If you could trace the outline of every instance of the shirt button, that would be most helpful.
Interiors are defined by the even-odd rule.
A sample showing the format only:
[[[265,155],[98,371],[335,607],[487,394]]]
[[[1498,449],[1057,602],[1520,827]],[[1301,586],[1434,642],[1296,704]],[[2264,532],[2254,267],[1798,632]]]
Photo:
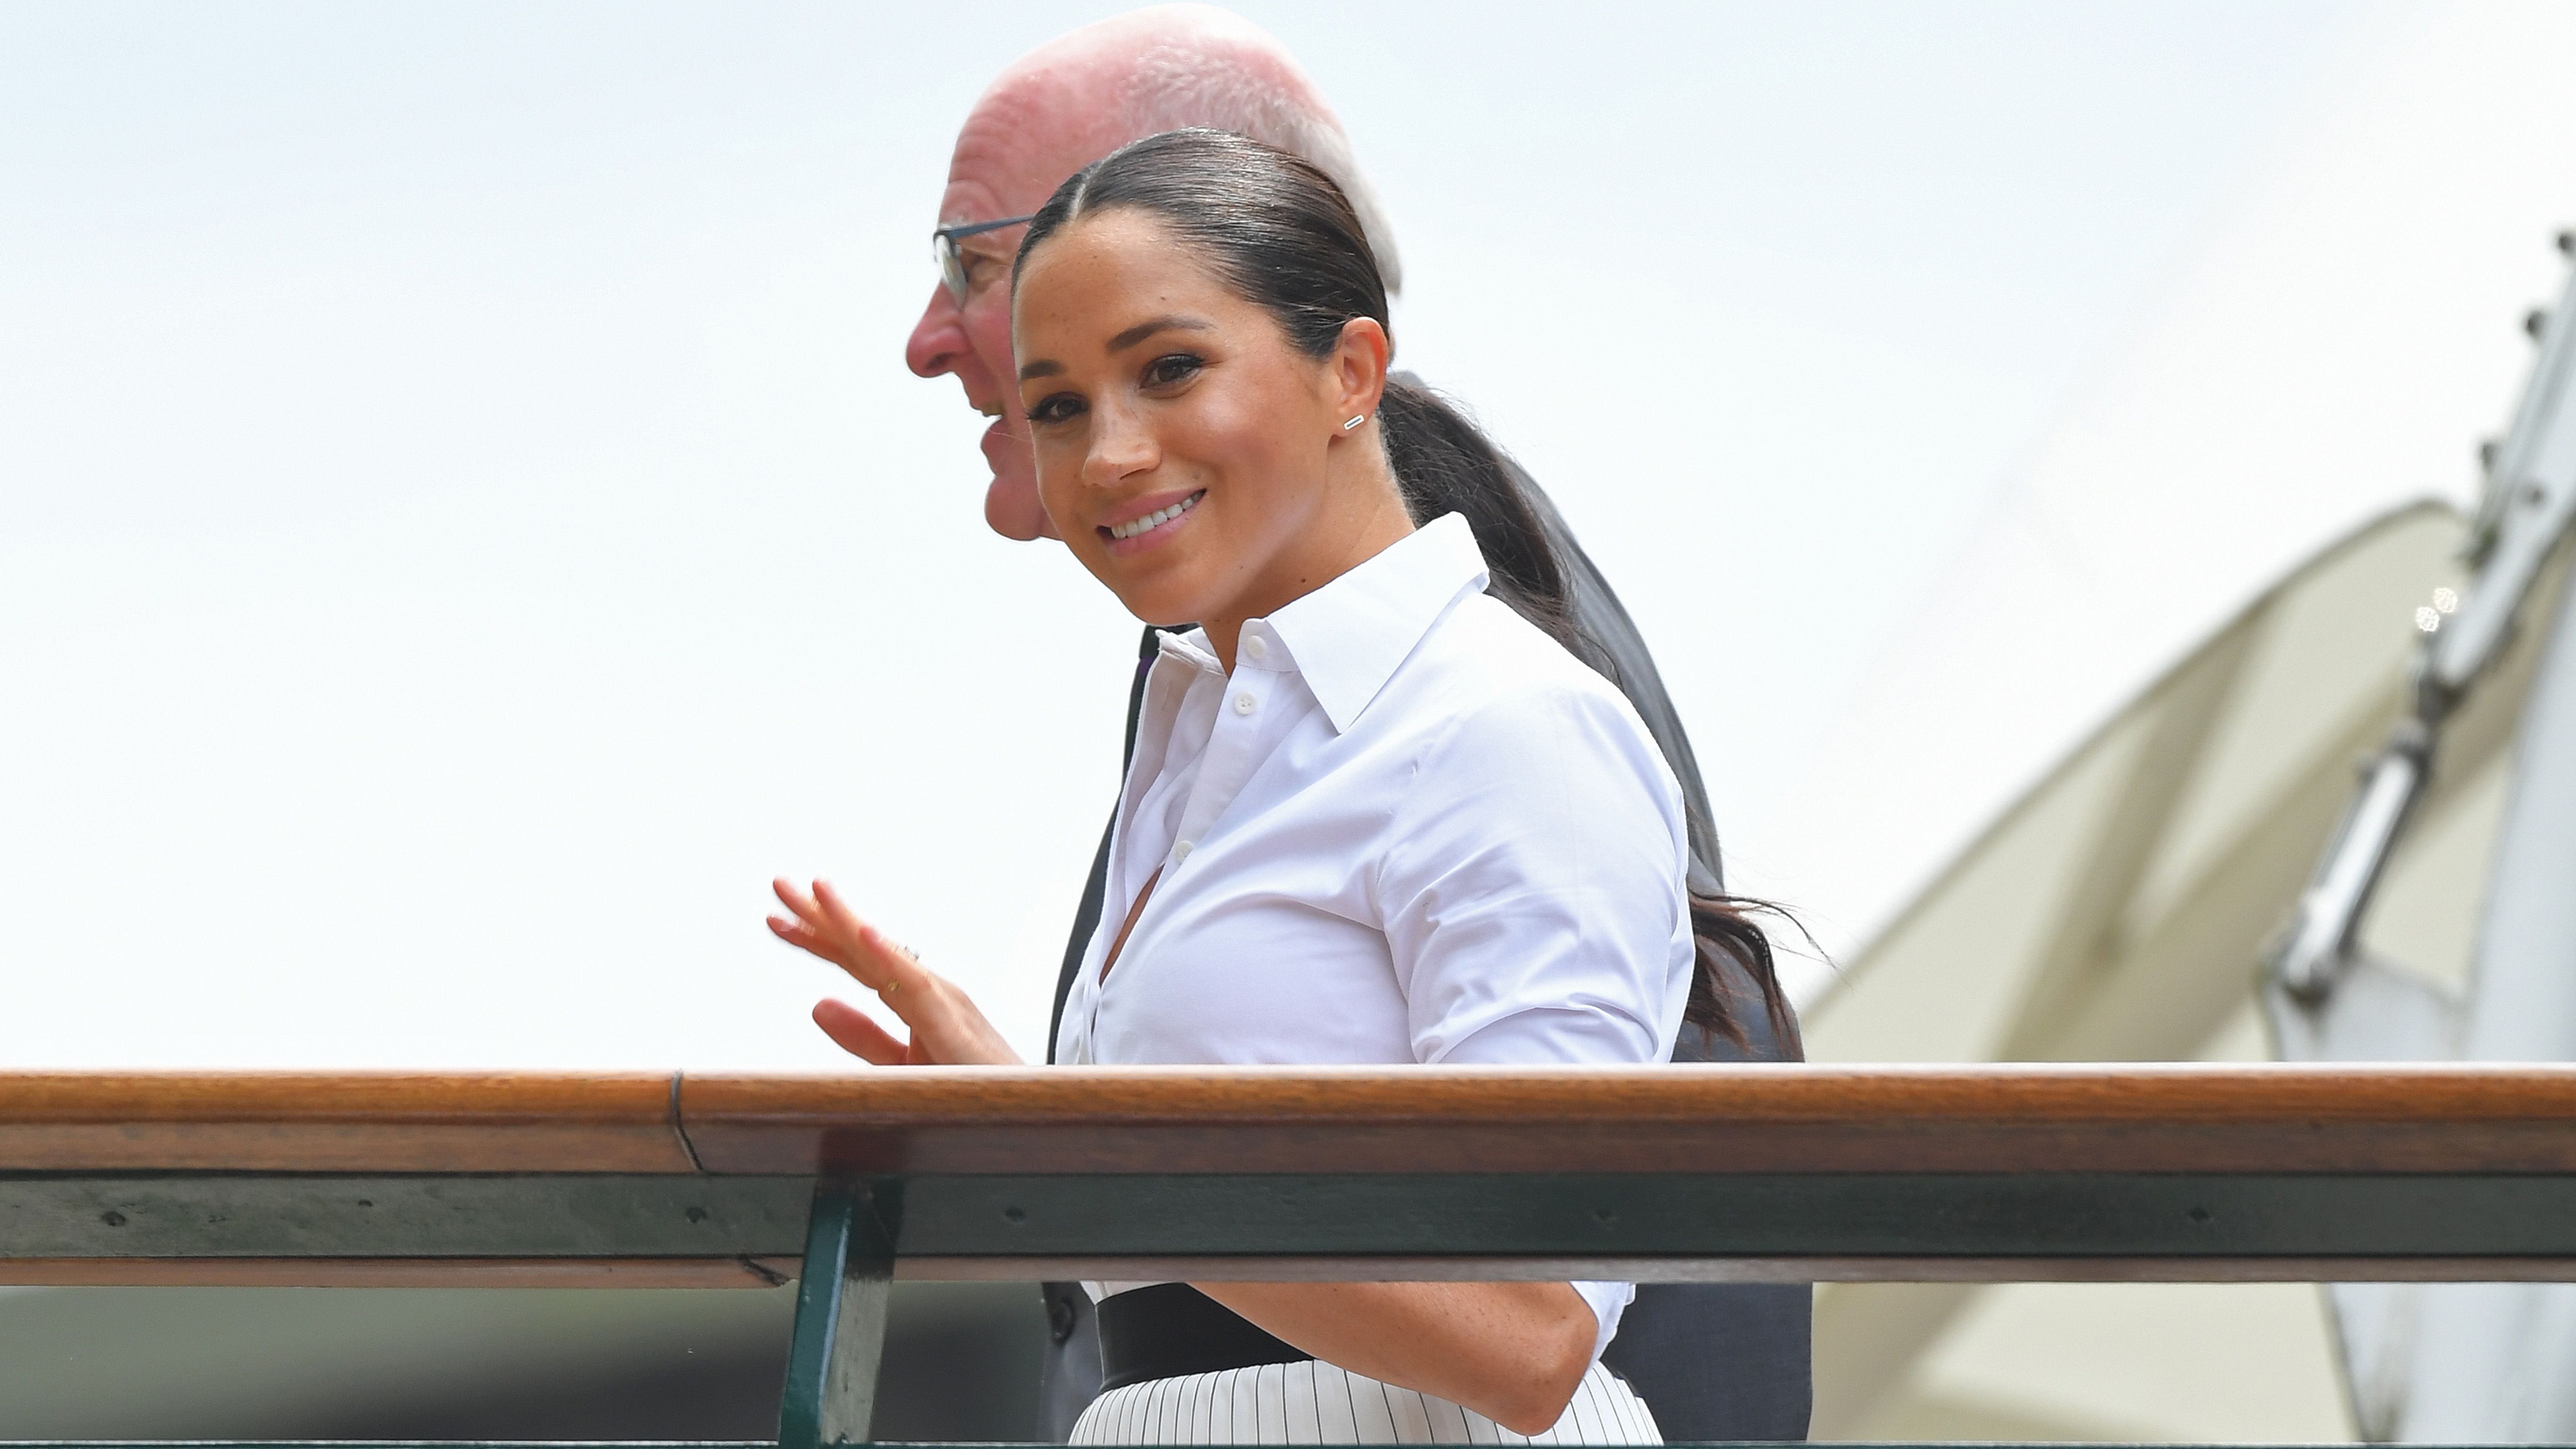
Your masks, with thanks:
[[[1194,849],[1194,843],[1183,839],[1176,844],[1174,853],[1176,862],[1185,861]]]
[[[1233,702],[1233,708],[1238,715],[1248,715],[1254,712],[1257,707],[1257,702],[1253,694],[1249,692],[1238,693]]]
[[[1257,635],[1244,637],[1242,644],[1242,652],[1248,658],[1257,662],[1266,658],[1267,650],[1266,640]]]

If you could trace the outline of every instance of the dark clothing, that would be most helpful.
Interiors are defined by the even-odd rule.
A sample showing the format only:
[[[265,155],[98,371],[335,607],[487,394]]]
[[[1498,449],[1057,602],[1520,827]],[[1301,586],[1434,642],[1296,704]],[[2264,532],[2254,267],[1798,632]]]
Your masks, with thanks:
[[[1811,1399],[1811,1291],[1804,1285],[1641,1284],[1602,1360],[1648,1404],[1668,1441],[1795,1440],[1807,1436]],[[1514,469],[1566,570],[1578,635],[1577,654],[1621,689],[1659,744],[1684,793],[1692,858],[1689,887],[1702,895],[1722,892],[1722,861],[1696,759],[1641,636],[1613,592],[1535,480]],[[1062,1443],[1100,1387],[1101,1367],[1093,1306],[1079,1284],[1044,1284],[1051,1333],[1041,1392],[1041,1439]],[[1758,1005],[1738,1014],[1750,1039],[1745,1048],[1686,1025],[1673,1053],[1677,1062],[1798,1060],[1797,1043],[1780,1043]],[[1049,1061],[1067,994],[1103,912],[1109,837],[1104,831],[1060,970],[1048,1043]],[[1146,670],[1158,653],[1157,630],[1145,630],[1131,694],[1125,742],[1132,753]],[[1748,977],[1735,996],[1758,1004]]]

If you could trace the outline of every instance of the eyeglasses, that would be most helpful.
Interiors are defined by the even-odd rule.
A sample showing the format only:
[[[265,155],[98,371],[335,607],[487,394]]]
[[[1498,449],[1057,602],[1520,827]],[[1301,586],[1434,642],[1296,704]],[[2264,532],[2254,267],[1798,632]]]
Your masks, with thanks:
[[[959,224],[937,228],[934,232],[934,257],[942,279],[958,306],[963,307],[968,299],[969,281],[964,258],[956,243],[961,239],[998,230],[1031,221],[1033,214],[991,221]]]

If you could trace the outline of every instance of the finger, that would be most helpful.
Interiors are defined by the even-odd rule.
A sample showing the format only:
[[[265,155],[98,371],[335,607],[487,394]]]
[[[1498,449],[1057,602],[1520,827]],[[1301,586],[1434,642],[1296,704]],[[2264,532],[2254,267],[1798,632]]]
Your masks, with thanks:
[[[906,1004],[893,999],[908,991],[918,1000],[925,975],[916,958],[855,914],[826,880],[814,882],[814,899],[822,914],[818,926],[837,941],[854,950],[861,960],[842,962],[852,974],[887,998],[901,1015]]]
[[[863,984],[876,990],[884,975],[857,934],[837,923],[811,896],[784,878],[773,880],[773,891],[792,914],[792,918],[768,917],[772,930],[784,940],[838,966]]]
[[[905,1065],[910,1055],[907,1043],[896,1038],[862,1010],[836,999],[823,999],[812,1010],[813,1019],[829,1038],[846,1051],[878,1066]]]
[[[818,878],[813,882],[813,899],[818,913],[815,918],[818,924],[826,924],[855,940],[867,931],[867,924],[848,905],[828,881]]]
[[[783,941],[842,969],[856,978],[858,973],[851,964],[852,951],[828,938],[805,922],[792,917],[773,914],[765,918],[768,928]]]
[[[810,896],[784,877],[773,879],[773,890],[779,899],[799,920],[811,924],[822,920],[822,913]]]
[[[799,920],[770,914],[765,921],[772,932],[790,944],[829,960],[829,949],[810,928]]]

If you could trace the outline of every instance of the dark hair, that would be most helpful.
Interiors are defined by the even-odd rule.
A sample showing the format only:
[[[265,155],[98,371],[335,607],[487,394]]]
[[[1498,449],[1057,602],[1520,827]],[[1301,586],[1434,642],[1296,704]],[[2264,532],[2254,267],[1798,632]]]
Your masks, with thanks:
[[[1333,353],[1348,322],[1366,316],[1391,332],[1386,287],[1358,216],[1343,191],[1321,170],[1299,158],[1232,132],[1195,128],[1164,133],[1128,145],[1066,180],[1032,218],[1018,254],[1021,263],[1070,221],[1101,211],[1130,207],[1150,214],[1237,294],[1269,311],[1298,351],[1319,359]],[[1416,523],[1456,511],[1467,520],[1491,572],[1490,592],[1579,656],[1599,653],[1579,647],[1566,568],[1508,462],[1473,423],[1427,388],[1390,377],[1377,415],[1391,470]],[[1685,1013],[1688,1023],[1745,1044],[1744,1002],[1729,981],[1728,964],[1748,978],[1780,1044],[1795,1044],[1796,1030],[1774,972],[1770,942],[1747,912],[1767,906],[1736,897],[1693,894],[1689,906],[1699,960]]]

